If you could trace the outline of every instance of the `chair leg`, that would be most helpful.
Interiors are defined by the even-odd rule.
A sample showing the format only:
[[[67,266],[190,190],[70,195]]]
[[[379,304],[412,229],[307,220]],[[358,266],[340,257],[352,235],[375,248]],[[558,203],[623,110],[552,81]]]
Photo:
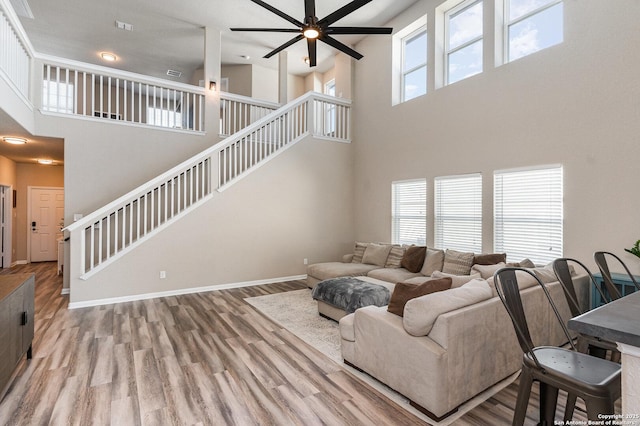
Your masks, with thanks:
[[[594,398],[585,401],[586,405],[587,412],[587,416],[588,420],[601,420],[600,415],[605,414],[614,414],[614,401],[610,398]]]
[[[540,382],[540,426],[550,426],[554,424],[555,414],[557,404],[558,388],[557,388],[546,383]]]
[[[530,396],[531,388],[533,381],[533,377],[528,369],[524,365],[521,373],[519,387],[514,416],[512,424],[514,426],[522,426],[525,419]]]
[[[564,418],[564,420],[565,424],[573,418],[573,414],[577,399],[577,396],[573,394],[569,393],[567,396],[567,401],[565,409]]]

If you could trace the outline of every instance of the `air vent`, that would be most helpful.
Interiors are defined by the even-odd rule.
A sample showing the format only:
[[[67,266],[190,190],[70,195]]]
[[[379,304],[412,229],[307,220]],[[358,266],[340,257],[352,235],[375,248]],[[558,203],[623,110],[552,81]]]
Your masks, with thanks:
[[[115,26],[120,29],[123,30],[129,31],[133,31],[133,25],[120,21],[115,20]]]
[[[167,72],[167,75],[171,77],[175,77],[177,78],[181,77],[182,73],[182,72],[174,70],[169,69]]]

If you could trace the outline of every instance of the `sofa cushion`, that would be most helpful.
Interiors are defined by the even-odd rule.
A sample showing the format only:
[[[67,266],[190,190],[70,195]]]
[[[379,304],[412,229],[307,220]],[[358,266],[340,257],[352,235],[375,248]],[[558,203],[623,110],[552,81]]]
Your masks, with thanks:
[[[367,264],[376,265],[382,267],[384,267],[388,256],[391,249],[391,245],[379,244],[373,243],[369,243],[366,248],[362,259],[362,263]]]
[[[435,271],[432,275],[432,278],[437,279],[448,277],[452,279],[452,288],[460,287],[472,280],[482,278],[480,274],[476,273],[468,275],[460,275],[450,274],[439,271]]]
[[[526,258],[519,262],[509,262],[508,261],[507,266],[514,267],[533,268],[535,267],[535,265],[530,259]]]
[[[341,339],[353,342],[355,341],[354,324],[354,320],[355,314],[349,314],[339,319],[339,328]]]
[[[500,263],[506,263],[506,253],[494,253],[492,254],[482,254],[474,256],[474,264],[483,265],[492,265]]]
[[[308,266],[307,271],[308,275],[319,280],[323,280],[337,277],[346,276],[352,277],[365,275],[369,272],[380,267],[373,265],[358,263],[327,262],[310,265]]]
[[[516,277],[518,284],[518,286],[521,291],[527,288],[537,285],[536,279],[525,271],[516,271]],[[487,282],[491,288],[494,297],[498,295],[495,288],[495,284],[494,277],[487,278]]]
[[[384,267],[387,268],[401,268],[401,262],[407,247],[398,245],[393,245],[386,260]]]
[[[426,252],[427,247],[423,246],[410,246],[406,250],[402,259],[401,266],[411,272],[416,273],[420,272],[425,260]]]
[[[353,256],[352,261],[352,263],[362,263],[363,256],[365,251],[368,244],[369,243],[360,242],[356,242],[355,244]]]
[[[402,283],[401,282],[396,284],[387,308],[388,311],[402,317],[403,315],[405,304],[410,300],[415,298],[436,292],[450,289],[452,282],[451,278],[444,278],[440,279],[433,279],[417,285],[414,284]]]
[[[448,249],[445,252],[444,262],[442,272],[458,275],[469,275],[475,255],[470,252],[464,252]]]
[[[534,274],[541,282],[545,284],[553,282],[558,280],[558,279],[554,271],[551,263],[544,267],[539,267],[530,269]]]
[[[405,331],[414,336],[425,336],[429,334],[438,316],[444,313],[459,309],[491,298],[492,292],[486,280],[478,279],[474,279],[461,287],[439,292],[429,294],[410,300],[406,303],[404,311],[403,324]]]
[[[413,273],[408,271],[404,268],[379,268],[368,272],[366,276],[391,283],[394,283],[406,281],[408,279],[416,277],[420,278],[426,278],[418,273]]]
[[[503,262],[499,262],[501,263],[486,265],[478,264],[474,264],[471,269],[471,273],[479,273],[483,279],[487,279],[493,276],[495,272],[502,268],[503,268],[507,265]]]
[[[427,248],[426,255],[423,266],[420,273],[426,276],[430,276],[436,271],[442,271],[444,260],[445,252],[442,250],[430,248]]]

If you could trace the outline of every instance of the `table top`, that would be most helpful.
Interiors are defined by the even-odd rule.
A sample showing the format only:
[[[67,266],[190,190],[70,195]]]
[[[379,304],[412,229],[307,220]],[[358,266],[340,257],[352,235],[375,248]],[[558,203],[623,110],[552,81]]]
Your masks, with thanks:
[[[568,328],[583,334],[598,337],[610,341],[618,342],[638,347],[640,347],[640,292],[636,292],[609,303],[592,310],[572,319],[568,323]]]
[[[2,300],[6,297],[13,293],[17,288],[34,275],[33,273],[22,273],[18,274],[14,274],[0,275],[0,300]]]

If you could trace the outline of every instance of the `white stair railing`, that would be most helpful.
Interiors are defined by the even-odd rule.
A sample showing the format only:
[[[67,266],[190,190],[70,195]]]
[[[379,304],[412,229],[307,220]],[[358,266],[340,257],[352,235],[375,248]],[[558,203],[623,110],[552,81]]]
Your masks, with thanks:
[[[248,97],[224,92],[220,92],[220,136],[228,136],[237,132],[243,129],[279,108],[281,104],[263,101]]]
[[[77,118],[103,119],[123,123],[199,132],[204,132],[204,111],[205,93],[204,88],[163,80],[110,68],[90,65],[58,58],[43,56],[43,77],[41,110],[46,113],[56,113],[72,115]]]
[[[70,234],[72,277],[87,279],[169,225],[212,198],[216,175],[218,180],[217,191],[222,191],[317,129],[323,130],[314,136],[349,143],[349,115],[350,102],[311,92],[286,105],[215,145],[146,183],[100,209],[84,217],[65,228]],[[327,136],[325,122],[335,122],[336,127]],[[342,108],[346,111],[332,118],[332,114]],[[322,112],[315,110],[320,104]],[[327,108],[332,105],[336,108]]]
[[[31,105],[29,89],[31,74],[31,64],[33,56],[33,50],[25,34],[13,9],[3,0],[0,3],[0,77],[9,83],[17,94],[29,105]]]

